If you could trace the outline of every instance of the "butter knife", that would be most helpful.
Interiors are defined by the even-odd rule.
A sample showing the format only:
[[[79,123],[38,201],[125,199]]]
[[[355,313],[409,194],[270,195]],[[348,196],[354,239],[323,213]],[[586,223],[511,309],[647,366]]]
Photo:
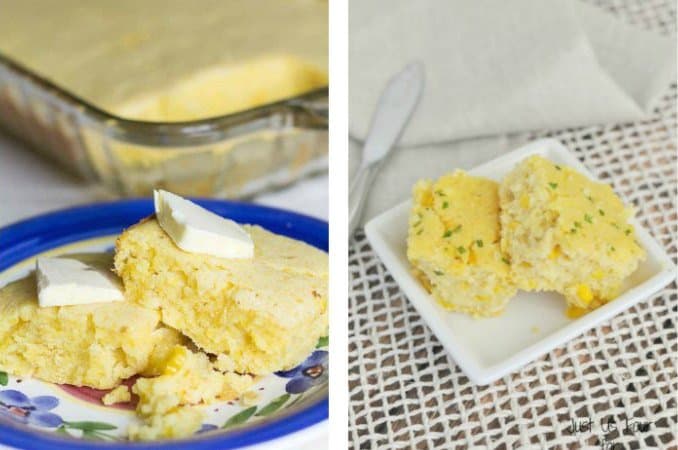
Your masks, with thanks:
[[[361,220],[367,195],[382,162],[397,142],[417,105],[424,87],[424,68],[422,63],[415,62],[408,65],[401,71],[390,79],[380,96],[363,149],[363,154],[360,167],[350,184],[349,195],[349,237],[353,235]]]

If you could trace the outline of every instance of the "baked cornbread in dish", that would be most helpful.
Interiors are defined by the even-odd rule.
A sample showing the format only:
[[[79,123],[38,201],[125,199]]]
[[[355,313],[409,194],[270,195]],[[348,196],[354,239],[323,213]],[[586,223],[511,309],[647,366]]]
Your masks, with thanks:
[[[170,122],[185,121],[233,113],[280,100],[290,98],[327,85],[328,77],[324,71],[296,57],[288,55],[273,55],[230,67],[209,68],[192,75],[164,89],[141,96],[119,105],[116,110],[120,116],[159,122]],[[135,157],[130,151],[127,157]]]
[[[0,18],[0,52],[34,72],[99,108],[124,118],[149,121],[185,121],[217,116],[296,96],[327,85],[327,2],[308,0],[202,0],[199,5],[184,0],[124,0],[113,2],[12,0],[3,2]]]
[[[114,266],[123,282],[127,298],[147,308],[159,311],[163,323],[182,332],[204,351],[219,355],[220,368],[241,373],[264,374],[293,367],[307,356],[327,330],[327,303],[328,263],[326,253],[299,241],[275,234],[256,226],[243,226],[254,242],[254,256],[250,259],[229,259],[185,252],[177,247],[153,217],[126,230],[117,240]]]
[[[413,189],[414,200],[409,220],[407,247],[407,256],[418,279],[441,305],[450,310],[468,313],[474,316],[494,316],[501,313],[509,300],[516,292],[516,288],[511,281],[508,261],[500,248],[499,200],[497,183],[488,179],[470,176],[460,169],[435,181],[419,181]]]
[[[44,308],[38,306],[35,275],[31,275],[0,288],[0,369],[17,376],[35,377],[49,382],[105,389],[115,387],[124,379],[145,371],[152,373],[148,366],[152,353],[161,356],[162,349],[182,341],[179,334],[161,326],[158,312],[127,302],[116,302]]]
[[[569,167],[555,164],[540,156],[532,156],[521,162],[505,177],[500,186],[501,218],[501,247],[510,257],[512,278],[519,287],[526,290],[556,291],[564,294],[570,309],[568,314],[574,317],[596,308],[617,296],[623,280],[633,273],[645,256],[645,252],[636,241],[633,227],[627,222],[633,213],[620,199],[608,185],[592,181]]]

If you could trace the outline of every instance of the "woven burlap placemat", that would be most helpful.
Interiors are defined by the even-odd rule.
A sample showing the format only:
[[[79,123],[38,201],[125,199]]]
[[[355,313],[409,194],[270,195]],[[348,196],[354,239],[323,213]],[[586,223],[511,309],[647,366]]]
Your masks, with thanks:
[[[350,279],[349,318],[349,440],[351,449],[506,448],[678,448],[678,375],[676,371],[678,291],[675,282],[657,294],[514,373],[490,385],[481,387],[471,384],[443,348],[375,255],[361,231],[351,240],[349,260]],[[672,85],[648,120],[636,123],[530,133],[528,139],[552,137],[564,142],[597,177],[609,183],[625,201],[635,206],[643,224],[676,262],[677,240],[676,179],[676,85]],[[676,35],[676,6],[674,0],[598,0],[592,2],[631,23],[667,35]],[[572,419],[591,420],[591,429],[575,433],[570,430]]]

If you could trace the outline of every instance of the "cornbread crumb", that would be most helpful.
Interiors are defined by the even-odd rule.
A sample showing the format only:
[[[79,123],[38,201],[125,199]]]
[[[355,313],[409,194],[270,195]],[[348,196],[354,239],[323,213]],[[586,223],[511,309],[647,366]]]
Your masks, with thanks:
[[[252,376],[233,373],[223,373],[216,370],[205,353],[195,353],[182,345],[176,345],[168,355],[162,365],[161,374],[153,378],[139,378],[131,390],[139,396],[136,412],[144,421],[144,425],[131,427],[129,431],[130,438],[143,440],[161,437],[180,437],[194,433],[200,426],[202,418],[202,411],[185,407],[193,405],[208,404],[218,400],[232,400],[247,391],[255,381]],[[175,430],[174,426],[179,419],[188,421]]]
[[[327,330],[327,254],[301,242],[271,233],[257,226],[244,226],[256,245],[253,259],[227,259],[188,253],[178,248],[160,227],[153,217],[128,229],[119,238],[116,245],[115,269],[122,278],[127,297],[144,306],[161,311],[163,323],[180,331],[209,353],[224,355],[220,363],[242,373],[265,374],[295,366],[312,351],[319,337],[324,336]]]
[[[149,441],[161,439],[168,439],[185,437],[193,434],[200,429],[205,416],[204,412],[199,407],[179,407],[162,415],[153,415],[146,418],[143,424],[131,424],[128,428],[128,436],[130,440]]]
[[[42,308],[38,304],[35,274],[10,283],[0,291],[0,369],[16,376],[36,378],[53,383],[109,389],[119,385],[122,380],[143,371],[147,367],[150,356],[156,347],[178,339],[176,332],[159,327],[159,313],[127,301]]]
[[[516,292],[516,288],[509,278],[509,262],[501,251],[499,243],[499,200],[496,183],[488,179],[470,176],[459,170],[436,181],[419,181],[413,189],[414,200],[409,220],[407,255],[416,275],[424,286],[442,306],[450,310],[468,313],[474,316],[494,316],[500,314],[509,300]]]
[[[215,370],[207,355],[201,352],[195,353],[184,346],[178,344],[169,355],[164,364],[164,368],[159,376],[150,378],[139,378],[132,388],[133,392],[139,396],[137,410],[142,417],[165,413],[179,406],[213,402],[217,400],[231,400],[237,397],[251,387],[253,383],[253,377],[249,375],[241,375],[234,373],[223,373]]]
[[[224,372],[230,372],[235,370],[235,365],[231,358],[223,354],[218,354],[214,361],[214,365],[217,370]]]
[[[103,404],[109,406],[118,403],[123,403],[131,401],[131,394],[128,387],[125,385],[120,385],[108,393],[101,399]]]
[[[564,294],[569,305],[568,316],[577,317],[615,298],[623,280],[636,270],[645,253],[636,241],[633,228],[627,221],[632,214],[608,185],[592,181],[569,167],[557,165],[539,156],[533,156],[523,161],[506,176],[500,187],[502,248],[511,258],[511,277],[521,289],[557,291]]]

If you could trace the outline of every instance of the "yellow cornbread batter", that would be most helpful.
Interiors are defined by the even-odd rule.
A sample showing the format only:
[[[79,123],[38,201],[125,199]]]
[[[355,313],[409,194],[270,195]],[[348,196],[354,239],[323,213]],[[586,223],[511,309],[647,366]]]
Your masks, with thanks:
[[[407,255],[419,279],[441,305],[450,310],[464,312],[477,316],[493,316],[502,312],[507,302],[517,291],[509,278],[509,265],[499,246],[499,201],[496,183],[487,179],[469,176],[464,171],[457,171],[452,174],[444,176],[435,182],[421,181],[415,185],[413,205],[409,221]]]
[[[557,165],[539,156],[532,156],[522,162],[507,175],[500,186],[502,248],[510,257],[512,278],[521,289],[557,291],[564,294],[570,307],[569,315],[576,316],[615,298],[623,280],[636,270],[645,253],[636,241],[633,227],[627,222],[633,211],[625,206],[610,186],[592,181],[569,167]]]
[[[13,0],[3,2],[0,17],[0,52],[69,91],[100,108],[125,118],[152,121],[185,121],[217,116],[291,97],[327,85],[327,2],[318,0],[202,0],[198,3],[181,0],[121,0],[113,2]]]
[[[42,308],[38,306],[35,275],[31,275],[11,283],[0,289],[0,369],[17,376],[28,376],[59,384],[67,384],[105,389],[117,386],[122,380],[146,370],[151,354],[169,343],[173,344],[180,341],[178,333],[160,326],[160,314],[129,302],[114,302],[83,305]]]
[[[127,229],[116,242],[115,269],[123,281],[127,298],[149,308],[160,311],[162,322],[182,332],[203,350],[219,355],[220,368],[244,373],[261,374],[293,367],[312,351],[319,337],[324,336],[327,329],[327,277],[328,263],[327,254],[304,243],[271,233],[257,226],[244,226],[254,242],[255,254],[252,259],[227,259],[188,253],[178,248],[160,227],[154,217]]]

